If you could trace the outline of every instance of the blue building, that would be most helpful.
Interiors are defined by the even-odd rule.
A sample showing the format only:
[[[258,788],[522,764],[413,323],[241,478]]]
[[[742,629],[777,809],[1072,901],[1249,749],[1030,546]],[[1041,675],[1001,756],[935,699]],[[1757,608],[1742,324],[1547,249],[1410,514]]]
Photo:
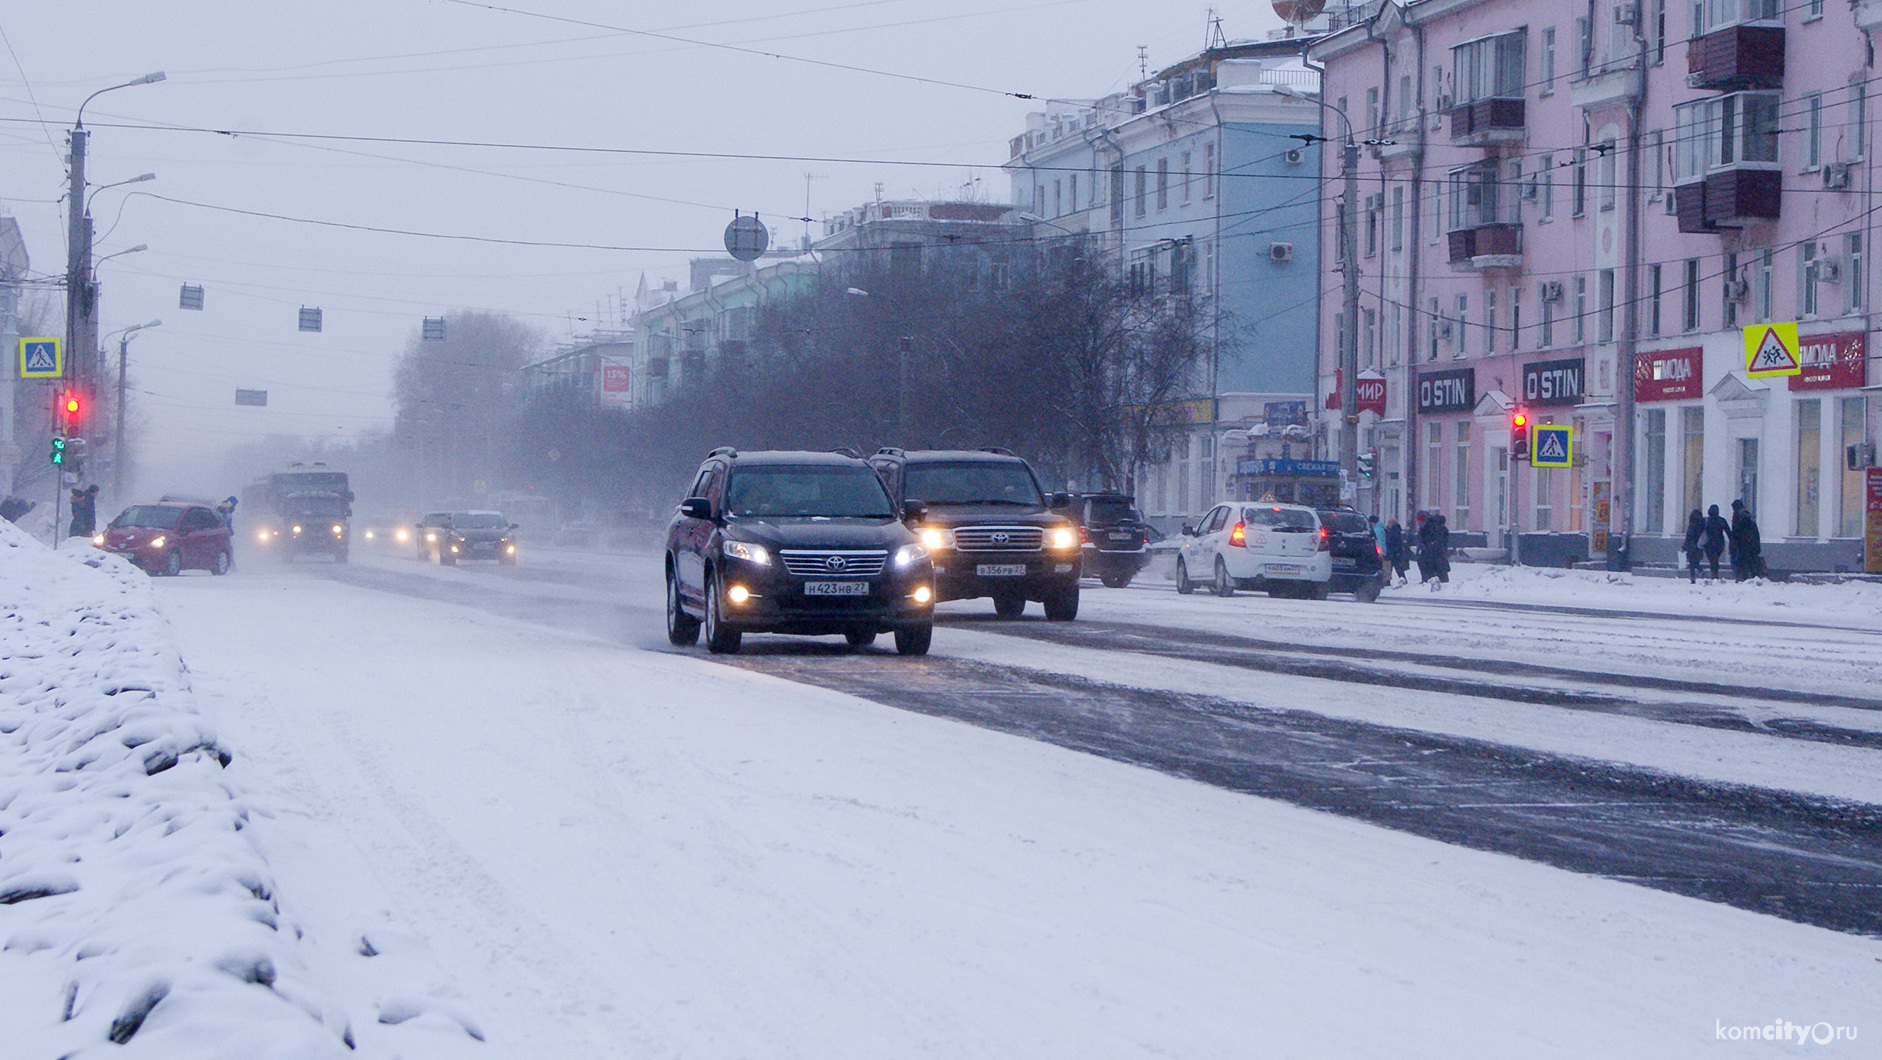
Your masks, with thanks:
[[[1060,103],[1028,117],[1028,130],[1011,141],[1008,170],[1015,203],[1028,212],[1040,240],[1067,233],[1090,233],[1102,240],[1134,284],[1197,285],[1214,311],[1216,357],[1195,382],[1192,399],[1173,409],[1168,460],[1141,470],[1134,488],[1146,513],[1171,522],[1200,513],[1235,488],[1237,464],[1259,455],[1312,456],[1312,438],[1293,431],[1285,453],[1264,443],[1274,418],[1268,405],[1310,400],[1315,388],[1320,270],[1316,234],[1320,192],[1318,148],[1296,137],[1318,135],[1321,109],[1307,97],[1318,94],[1318,75],[1301,61],[1302,39],[1227,43],[1191,57],[1119,93],[1087,103]]]

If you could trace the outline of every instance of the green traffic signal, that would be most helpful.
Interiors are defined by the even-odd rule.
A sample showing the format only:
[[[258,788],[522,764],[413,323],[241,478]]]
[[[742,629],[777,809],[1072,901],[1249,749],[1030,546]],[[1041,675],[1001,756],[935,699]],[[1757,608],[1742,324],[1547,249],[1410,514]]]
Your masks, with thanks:
[[[56,436],[51,439],[50,461],[54,465],[62,465],[65,461],[65,453],[68,441],[62,437]]]

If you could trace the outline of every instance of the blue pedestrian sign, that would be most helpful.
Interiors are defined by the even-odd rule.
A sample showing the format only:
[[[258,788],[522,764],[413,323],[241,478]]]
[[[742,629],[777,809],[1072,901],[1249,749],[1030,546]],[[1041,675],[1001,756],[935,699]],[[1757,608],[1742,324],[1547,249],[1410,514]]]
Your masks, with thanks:
[[[38,337],[34,338],[20,338],[19,343],[19,378],[24,379],[44,379],[57,378],[63,375],[63,361],[60,340],[55,337]]]
[[[1532,427],[1531,466],[1563,468],[1571,467],[1573,462],[1572,427],[1568,425],[1539,424]]]

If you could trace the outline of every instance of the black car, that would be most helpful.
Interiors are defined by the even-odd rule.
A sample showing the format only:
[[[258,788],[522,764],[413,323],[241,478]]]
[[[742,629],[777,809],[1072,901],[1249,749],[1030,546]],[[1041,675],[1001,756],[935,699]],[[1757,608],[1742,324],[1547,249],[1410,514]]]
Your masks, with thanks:
[[[1124,589],[1146,564],[1151,531],[1134,505],[1134,497],[1122,492],[1071,494],[1070,515],[1079,526],[1083,576],[1097,578],[1107,587]]]
[[[1351,592],[1360,602],[1375,602],[1384,586],[1386,578],[1382,551],[1367,519],[1351,508],[1317,509],[1322,525],[1327,533],[1332,562],[1332,574],[1327,587],[1329,592]]]
[[[992,597],[997,615],[1006,618],[1019,617],[1029,600],[1042,602],[1048,619],[1065,622],[1076,618],[1079,600],[1080,554],[1078,530],[1064,513],[1071,501],[1067,494],[1044,495],[1028,462],[1005,450],[945,451],[906,451],[886,447],[870,459],[895,501],[912,507],[917,501],[925,512],[918,525],[922,543],[933,557],[934,584],[938,601]]]
[[[517,559],[517,525],[508,521],[501,513],[493,511],[459,511],[429,514],[415,527],[418,553],[421,559],[434,558],[446,567],[468,560],[494,560],[503,565],[514,565]]]
[[[919,517],[922,508],[899,509],[869,465],[852,454],[807,452],[749,452],[720,447],[709,454],[668,529],[665,559],[667,635],[672,644],[696,643],[703,627],[709,652],[738,652],[745,631],[813,635],[843,634],[854,647],[868,646],[883,632],[892,632],[898,653],[924,655],[931,644],[934,589],[929,554],[903,519]]]

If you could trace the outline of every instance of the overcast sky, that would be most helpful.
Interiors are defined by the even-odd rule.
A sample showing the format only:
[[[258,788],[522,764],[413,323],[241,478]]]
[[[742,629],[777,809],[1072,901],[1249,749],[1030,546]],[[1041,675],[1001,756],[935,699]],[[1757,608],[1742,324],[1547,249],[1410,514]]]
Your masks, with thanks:
[[[759,211],[782,240],[801,237],[803,216],[821,217],[873,197],[956,196],[977,177],[982,198],[1008,200],[1001,163],[1032,104],[1001,93],[1093,98],[1135,81],[1141,43],[1153,69],[1201,49],[1210,5],[1109,0],[726,0],[713,4],[576,2],[572,0],[328,0],[322,3],[126,0],[7,4],[0,30],[0,207],[19,219],[37,276],[63,272],[66,138],[78,105],[90,92],[161,69],[167,81],[106,93],[85,110],[92,188],[155,171],[158,180],[94,193],[98,256],[146,243],[150,249],[102,264],[102,331],[162,318],[132,341],[133,414],[144,423],[148,465],[141,491],[231,488],[214,477],[227,447],[275,433],[344,438],[391,423],[390,368],[424,317],[466,308],[506,312],[540,327],[552,343],[615,319],[643,273],[685,281],[686,259],[715,252],[734,210]],[[1222,9],[1228,37],[1259,37],[1280,24],[1264,2]],[[682,158],[620,153],[622,149],[788,156],[797,158]],[[236,387],[268,389],[267,409],[234,407]],[[183,282],[206,288],[204,312],[178,309]],[[300,306],[324,309],[322,334],[297,331]],[[451,236],[599,247],[515,246]]]

